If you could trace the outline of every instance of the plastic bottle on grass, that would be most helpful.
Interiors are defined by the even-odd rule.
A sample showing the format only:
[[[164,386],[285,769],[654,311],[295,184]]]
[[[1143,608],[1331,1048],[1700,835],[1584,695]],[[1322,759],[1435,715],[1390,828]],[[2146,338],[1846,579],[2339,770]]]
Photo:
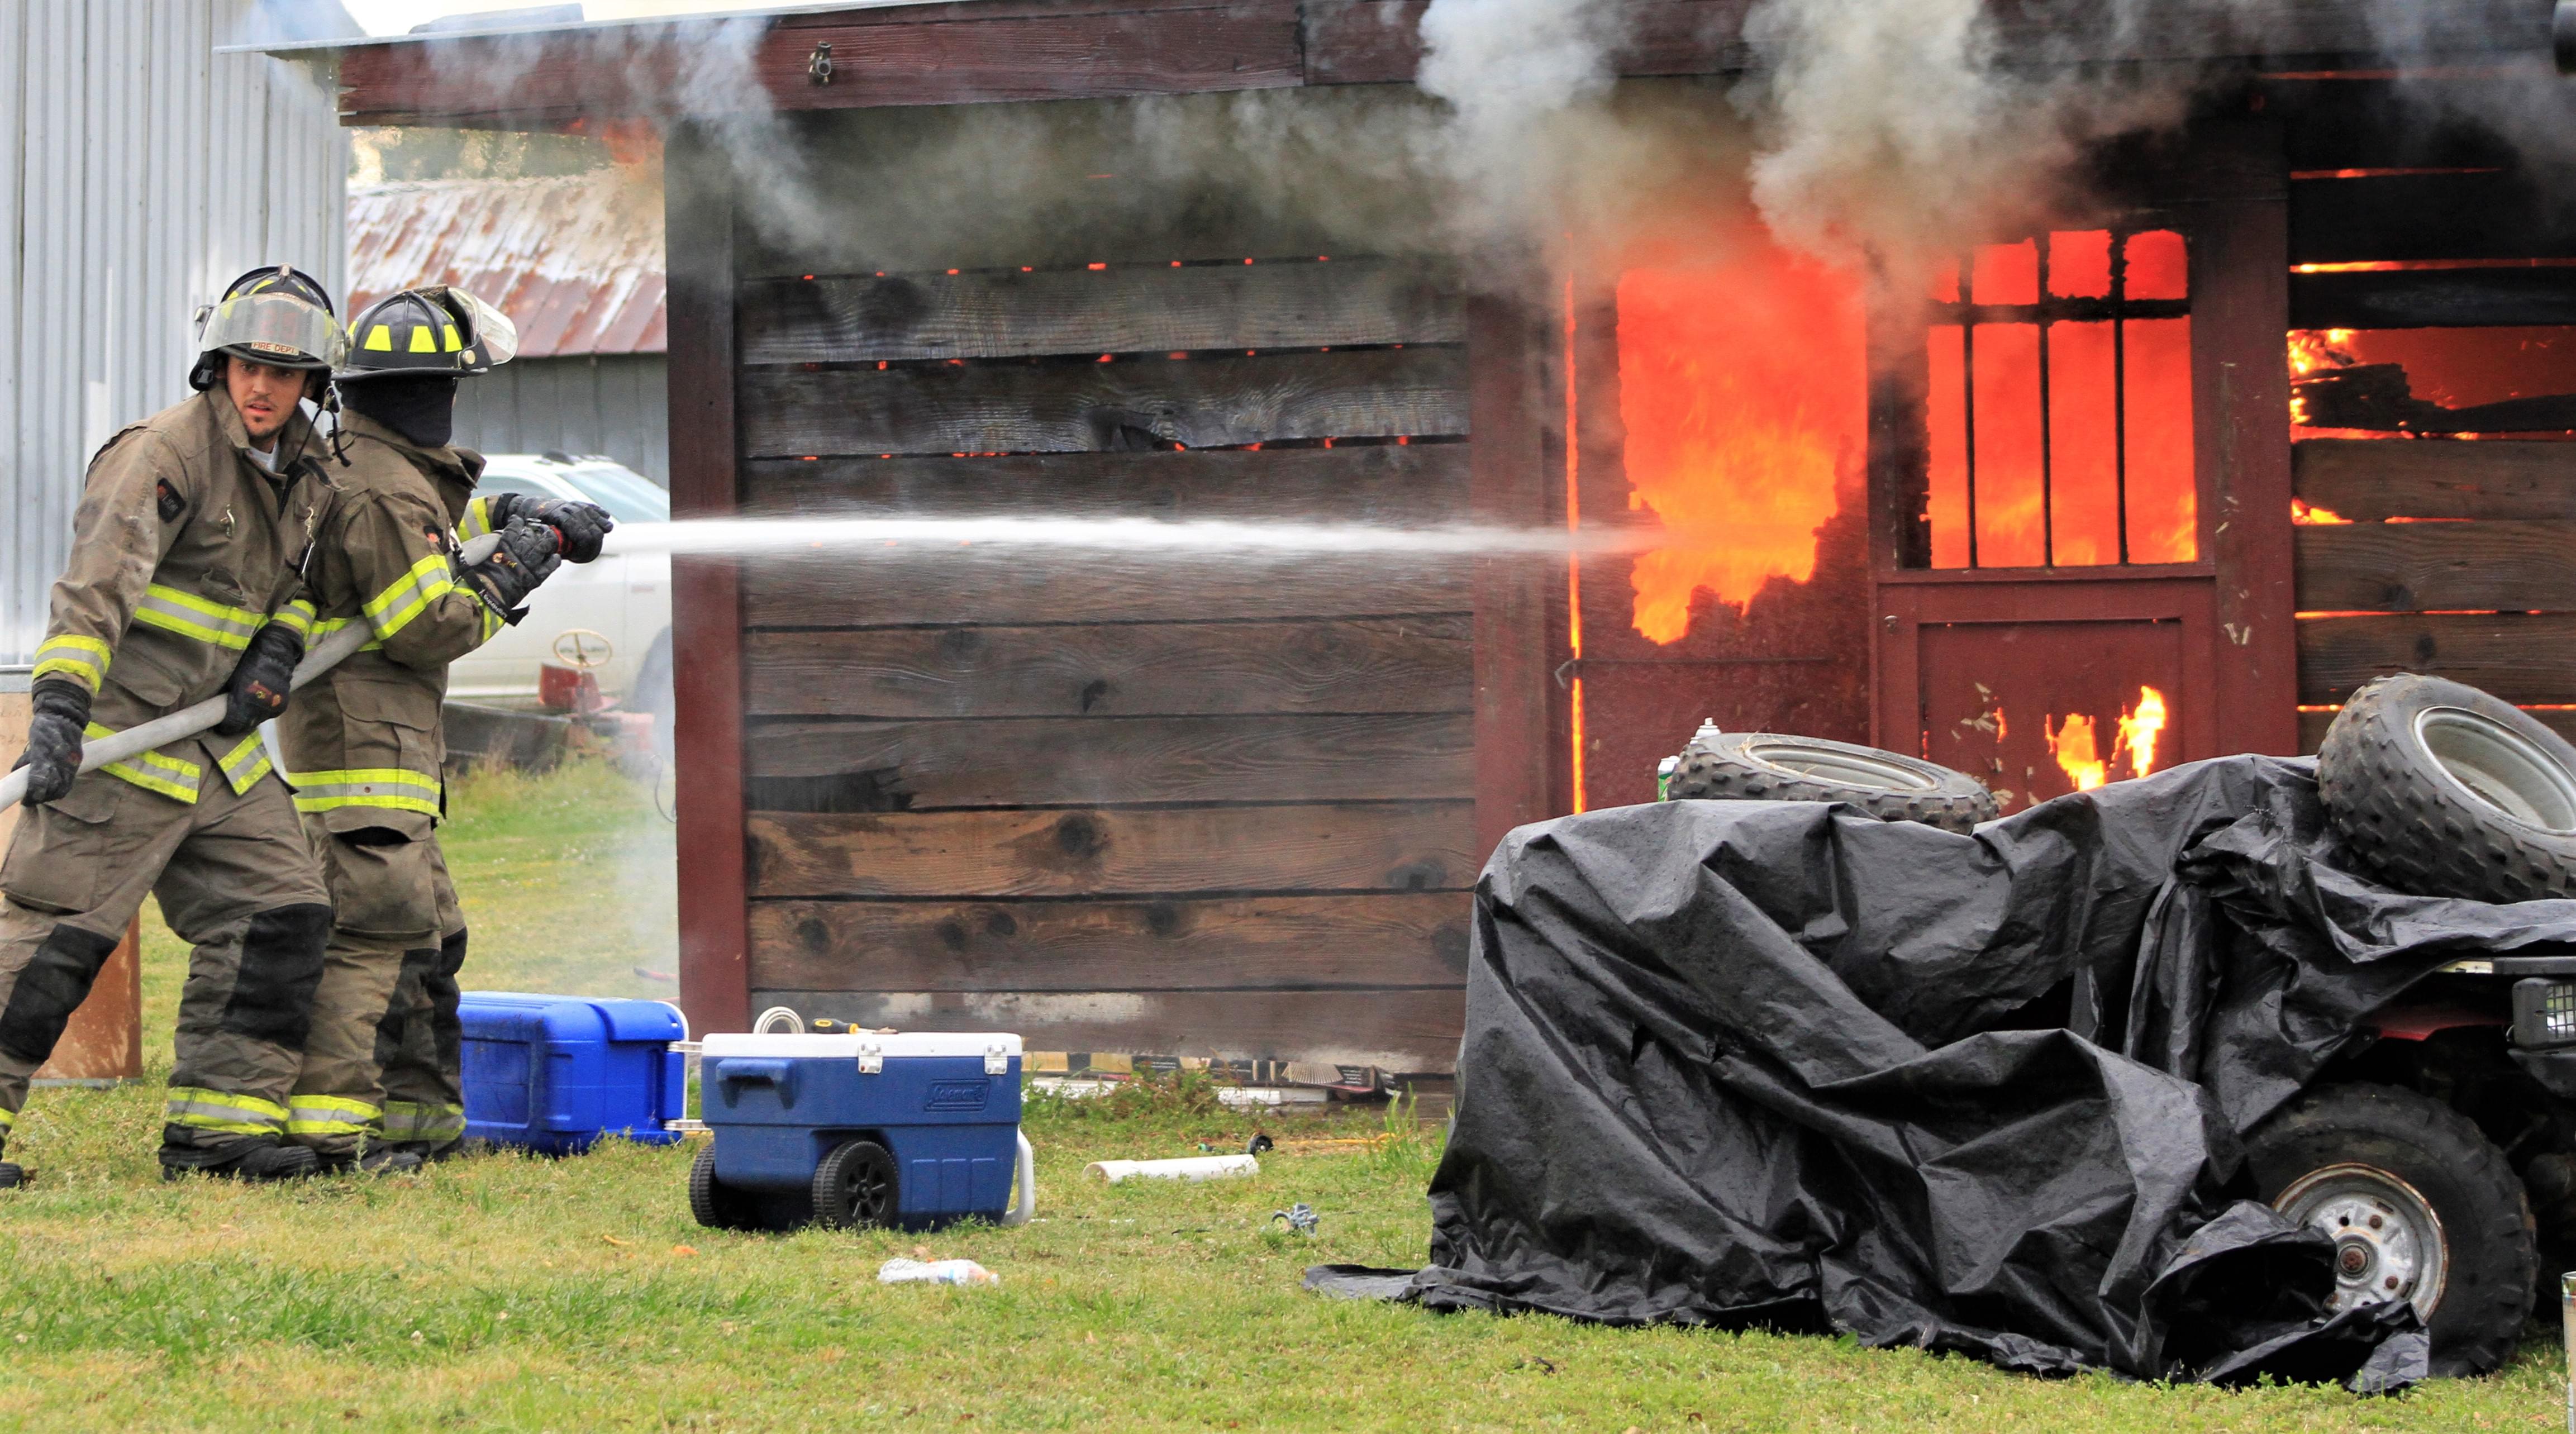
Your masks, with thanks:
[[[925,1261],[907,1258],[891,1258],[884,1262],[878,1273],[878,1282],[886,1284],[909,1283],[929,1283],[962,1286],[997,1286],[1000,1282],[998,1276],[975,1261],[964,1259]]]

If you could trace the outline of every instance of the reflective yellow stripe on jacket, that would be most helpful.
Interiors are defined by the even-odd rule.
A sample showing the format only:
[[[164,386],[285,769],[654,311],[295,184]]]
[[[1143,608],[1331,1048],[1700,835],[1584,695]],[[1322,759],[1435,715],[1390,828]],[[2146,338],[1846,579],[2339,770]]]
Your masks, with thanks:
[[[452,569],[445,554],[433,554],[420,560],[404,575],[367,602],[361,610],[380,640],[391,638],[433,602],[455,590]]]
[[[292,601],[271,616],[270,621],[295,633],[309,643],[317,610],[312,600],[300,598]]]
[[[198,765],[148,750],[136,756],[108,763],[99,769],[138,786],[189,804],[197,802],[202,779],[202,770]],[[85,727],[85,736],[91,740],[115,735],[113,730],[94,722]]]
[[[357,619],[349,618],[319,619],[313,624],[307,638],[308,650]],[[363,645],[361,651],[376,651],[383,647],[382,639],[374,639]]]
[[[483,496],[470,499],[464,517],[457,527],[457,537],[466,541],[491,533],[495,530],[490,511],[492,496]]]
[[[282,1133],[289,1115],[285,1107],[249,1095],[175,1086],[170,1088],[165,1110],[165,1120],[170,1124],[230,1134],[261,1135]]]
[[[90,637],[66,634],[47,639],[36,651],[31,681],[55,674],[69,675],[83,682],[94,692],[99,688],[112,657],[111,649],[105,643]]]
[[[218,764],[235,793],[244,794],[263,776],[273,769],[259,731],[255,729],[220,757]]]
[[[224,605],[163,584],[152,583],[135,614],[135,621],[235,651],[245,649],[258,628],[267,620],[263,613]]]
[[[363,1134],[384,1114],[378,1107],[356,1100],[320,1095],[293,1095],[288,1102],[286,1129],[290,1135],[354,1136]]]
[[[296,790],[295,805],[300,812],[321,812],[344,807],[374,807],[417,812],[438,817],[439,779],[402,769],[352,769],[291,773],[287,779]]]

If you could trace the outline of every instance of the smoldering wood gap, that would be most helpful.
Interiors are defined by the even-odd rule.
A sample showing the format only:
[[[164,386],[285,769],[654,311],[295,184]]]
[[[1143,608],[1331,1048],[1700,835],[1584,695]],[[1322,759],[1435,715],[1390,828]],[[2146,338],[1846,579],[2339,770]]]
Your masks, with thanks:
[[[2174,687],[2173,756],[2312,747],[2341,694],[2394,667],[2450,673],[2529,705],[2576,704],[2576,605],[2551,558],[2576,506],[2567,445],[2316,438],[2291,427],[2284,337],[2294,327],[2541,325],[2576,317],[2576,269],[2459,265],[2576,255],[2553,180],[2456,107],[2427,109],[2392,85],[2363,5],[2157,7],[2144,34],[2056,6],[1999,9],[2002,44],[2075,59],[2207,58],[2220,68],[2181,132],[2103,155],[2086,224],[2168,228],[2188,241],[2194,556],[2159,566],[1954,571],[1930,566],[1923,330],[1873,325],[1866,438],[1803,581],[1772,580],[1739,607],[1701,600],[1677,643],[1649,643],[1630,623],[1628,558],[1587,558],[1572,611],[1565,564],[1485,559],[1097,557],[1024,564],[911,550],[679,566],[684,988],[699,1023],[736,1024],[759,1002],[884,1024],[1008,1026],[1040,1048],[1339,1058],[1439,1071],[1455,1052],[1467,885],[1504,830],[1574,805],[1572,683],[1585,686],[1584,796],[1633,801],[1701,716],[1918,749],[1971,716],[1989,679],[2019,702],[2075,655]],[[1562,524],[1572,495],[1589,522],[1636,523],[1623,445],[1615,274],[1536,273],[1440,254],[1427,195],[1334,183],[1341,155],[1219,174],[1158,172],[1131,105],[1144,96],[1184,126],[1257,89],[1284,114],[1402,98],[1420,60],[1421,0],[987,0],[779,18],[751,46],[756,79],[788,111],[775,135],[821,196],[820,221],[787,231],[760,212],[766,183],[703,128],[678,126],[669,157],[674,493],[684,515],[871,512]],[[649,25],[618,41],[614,65],[576,34],[546,36],[504,95],[459,88],[415,46],[357,46],[343,57],[346,117],[521,126],[658,110],[681,52]],[[1721,76],[1750,64],[1742,0],[1638,0],[1616,66],[1624,76]],[[2453,57],[2545,51],[2545,7],[2429,9],[2423,45]],[[1041,165],[966,141],[1001,114],[1045,140]],[[2356,523],[2293,526],[2292,496]],[[813,86],[806,59],[827,40],[840,78]]]

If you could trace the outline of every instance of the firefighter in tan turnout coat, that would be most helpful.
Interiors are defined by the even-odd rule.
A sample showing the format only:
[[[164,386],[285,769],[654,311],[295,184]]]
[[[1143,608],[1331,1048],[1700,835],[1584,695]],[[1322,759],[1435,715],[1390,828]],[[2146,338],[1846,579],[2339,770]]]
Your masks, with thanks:
[[[365,622],[374,636],[364,649],[306,688],[281,724],[289,780],[336,909],[305,1064],[289,1098],[289,1138],[316,1151],[326,1166],[400,1170],[450,1151],[463,1135],[457,976],[466,951],[466,927],[433,830],[443,814],[441,708],[448,664],[496,635],[562,558],[595,559],[609,522],[602,509],[511,494],[473,498],[483,459],[450,443],[456,382],[511,358],[516,337],[507,320],[460,289],[397,292],[352,321],[350,357],[337,375],[346,412],[332,476],[338,500],[322,529],[307,580],[314,609],[312,641],[349,622]],[[488,562],[458,568],[458,543],[492,531],[503,540]]]
[[[302,561],[332,502],[301,400],[321,396],[343,341],[321,288],[284,267],[245,274],[203,318],[193,397],[113,437],[92,460],[75,516],[71,559],[51,590],[48,626],[33,669],[26,806],[0,868],[0,1137],[4,1141],[40,1067],[149,891],[172,928],[195,947],[182,995],[161,1155],[163,1168],[269,1180],[309,1173],[315,1157],[282,1141],[331,914],[287,789],[273,774],[256,725],[281,709],[305,638],[302,611],[290,607]],[[84,742],[220,695],[228,700],[225,720],[207,734],[76,775]],[[22,1170],[0,1162],[0,1186],[20,1183]]]

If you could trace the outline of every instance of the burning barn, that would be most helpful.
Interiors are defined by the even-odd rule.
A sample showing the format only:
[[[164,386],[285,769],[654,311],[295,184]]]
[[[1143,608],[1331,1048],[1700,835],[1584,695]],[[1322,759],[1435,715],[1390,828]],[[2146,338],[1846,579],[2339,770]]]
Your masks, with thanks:
[[[682,515],[999,514],[1519,526],[1632,536],[1571,558],[1313,553],[1292,561],[898,547],[682,560],[677,613],[684,998],[701,1028],[735,1026],[772,1001],[864,1024],[1018,1029],[1033,1047],[1445,1070],[1459,1030],[1470,888],[1484,854],[1516,823],[1653,796],[1653,768],[1703,721],[1877,743],[1974,772],[2008,808],[2227,751],[2298,752],[2360,681],[2400,668],[2459,676],[2576,729],[2576,447],[2576,238],[2541,130],[2566,131],[2540,9],[2337,5],[1832,7],[1868,34],[1815,34],[1818,7],[1702,0],[1503,6],[1416,0],[974,0],[352,45],[338,52],[346,121],[562,129],[645,119],[666,132],[673,491]]]

